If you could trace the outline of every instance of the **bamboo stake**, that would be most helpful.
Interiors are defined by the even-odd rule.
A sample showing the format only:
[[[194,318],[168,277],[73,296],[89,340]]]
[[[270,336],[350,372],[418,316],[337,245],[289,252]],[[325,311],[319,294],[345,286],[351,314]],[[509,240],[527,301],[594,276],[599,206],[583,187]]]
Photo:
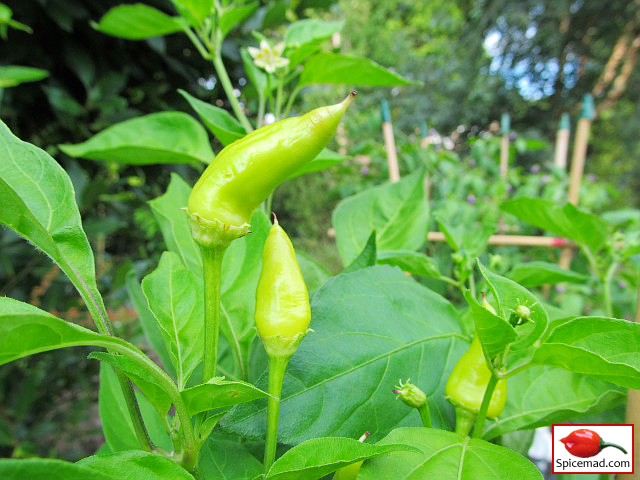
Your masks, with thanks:
[[[428,133],[427,125],[425,121],[421,121],[421,148],[427,150],[431,143],[431,138]],[[424,179],[424,184],[425,199],[428,201],[430,198],[431,184],[430,177],[430,173],[427,165],[427,168]]]
[[[521,235],[509,235],[497,234],[491,236],[488,243],[491,245],[506,246],[529,246],[548,247],[552,248],[559,247],[563,247],[574,244],[570,240],[560,237],[527,236]],[[428,232],[427,236],[427,240],[431,242],[442,242],[446,241],[445,235],[441,232]]]
[[[509,159],[509,144],[510,122],[510,117],[508,113],[503,113],[501,120],[501,129],[502,137],[500,153],[500,165],[499,169],[500,177],[504,179],[507,175]]]
[[[568,150],[570,135],[570,118],[568,113],[563,113],[558,128],[555,149],[554,165],[558,168],[566,171]]]
[[[576,137],[574,141],[574,148],[571,165],[570,176],[570,181],[568,197],[569,202],[576,206],[578,205],[580,187],[583,174],[591,124],[594,117],[594,107],[593,98],[590,94],[586,94],[583,99],[582,109],[580,119],[577,126]],[[559,264],[561,268],[569,269],[573,255],[573,250],[570,248],[565,248],[561,253]]]
[[[381,103],[382,123],[383,134],[384,138],[388,164],[389,177],[390,183],[395,183],[399,181],[400,177],[394,137],[389,107],[387,101],[383,99]]]

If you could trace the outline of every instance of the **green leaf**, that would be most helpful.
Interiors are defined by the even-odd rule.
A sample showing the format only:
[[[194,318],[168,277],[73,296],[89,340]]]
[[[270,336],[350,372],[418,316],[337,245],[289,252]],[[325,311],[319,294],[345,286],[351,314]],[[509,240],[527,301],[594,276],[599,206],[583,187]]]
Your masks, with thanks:
[[[4,224],[28,240],[52,258],[69,278],[82,296],[96,322],[107,317],[102,298],[96,286],[93,252],[83,231],[72,183],[60,165],[44,151],[13,136],[7,127],[0,121],[0,206],[0,223]]]
[[[350,264],[362,250],[372,230],[377,230],[376,243],[379,250],[418,250],[425,242],[428,229],[428,206],[424,198],[423,179],[423,171],[418,171],[396,183],[389,183],[366,190],[356,195],[347,198],[339,203],[332,215],[332,222],[336,231],[336,238],[339,252],[345,265]]]
[[[289,178],[294,178],[304,174],[324,170],[339,164],[348,159],[349,157],[340,154],[326,148],[325,147],[313,160],[291,175]]]
[[[192,96],[183,90],[177,90],[189,103],[199,116],[205,125],[216,137],[221,143],[225,146],[245,136],[246,132],[240,123],[227,111],[218,107],[211,105]]]
[[[503,318],[492,313],[486,308],[479,304],[467,289],[464,294],[466,300],[470,306],[475,326],[475,330],[482,345],[485,354],[487,358],[492,359],[504,352],[507,346],[515,341],[518,335],[515,329]],[[489,368],[492,365],[488,364]]]
[[[279,442],[291,445],[318,436],[358,437],[367,429],[375,440],[397,425],[422,425],[417,411],[395,401],[392,391],[400,378],[409,378],[427,394],[433,423],[438,428],[450,428],[453,418],[452,408],[444,399],[444,385],[457,360],[469,346],[460,329],[460,321],[454,307],[442,297],[415,282],[398,270],[385,266],[374,266],[329,279],[313,298],[311,327],[316,331],[306,337],[291,360],[285,375],[280,414]],[[220,422],[223,427],[250,438],[264,438],[267,401],[259,400],[250,404],[239,405]],[[256,385],[263,389],[267,380],[266,369],[263,373]]]
[[[205,384],[201,384],[184,390],[181,393],[190,415],[194,415],[198,413],[206,411],[252,401],[256,399],[268,396],[268,394],[252,385],[244,382],[223,380],[219,377],[215,377]]]
[[[203,324],[204,312],[201,291],[201,285],[194,274],[185,268],[179,257],[171,252],[163,252],[158,268],[142,280],[142,287],[150,308],[156,318],[176,372],[178,386],[182,390],[193,371],[202,360],[204,344],[203,335]]]
[[[478,261],[478,266],[494,297],[498,304],[497,314],[507,322],[519,305],[526,305],[531,311],[530,320],[515,328],[518,338],[511,347],[510,352],[526,350],[544,335],[547,329],[548,321],[548,315],[536,297],[523,287],[506,278],[491,272]],[[531,355],[520,357],[519,362],[527,362]]]
[[[106,364],[100,364],[99,413],[103,431],[106,441],[112,452],[135,450],[140,448],[120,384],[112,367]],[[136,396],[144,423],[154,444],[167,451],[172,451],[172,443],[167,431],[166,423],[149,401],[144,395],[136,392]]]
[[[195,163],[199,162],[210,163],[214,157],[206,131],[196,120],[189,115],[181,112],[161,112],[147,115],[125,121],[109,127],[82,143],[58,145],[63,152],[73,157],[80,157],[95,160],[113,161],[135,165],[171,163]]]
[[[240,52],[247,76],[260,95],[265,95],[267,87],[267,78],[266,73],[257,67],[253,61],[253,59],[246,48],[241,48]]]
[[[98,23],[93,25],[97,30],[110,35],[131,40],[142,40],[152,37],[165,35],[174,33],[182,30],[182,26],[178,17],[171,17],[160,11],[148,5],[138,3],[131,5],[120,5],[111,9],[102,17]]]
[[[202,275],[202,261],[199,249],[191,234],[191,229],[186,212],[182,209],[186,207],[191,188],[178,174],[172,173],[169,185],[166,192],[162,195],[148,202],[152,212],[161,230],[167,249],[180,257],[184,266],[190,271],[196,273],[200,279]]]
[[[17,86],[23,83],[38,81],[48,77],[49,76],[49,72],[45,70],[31,67],[14,65],[6,65],[4,66],[0,66],[0,88],[8,88]]]
[[[110,475],[121,480],[194,480],[194,477],[169,458],[142,451],[127,451],[104,455],[95,455],[80,460],[77,464],[103,474]]]
[[[393,250],[387,251],[377,252],[377,263],[382,264],[399,267],[404,271],[409,273],[415,275],[433,278],[441,278],[442,274],[440,273],[438,265],[435,260],[427,256],[423,253],[409,250]]]
[[[507,379],[508,396],[505,409],[501,415],[484,430],[484,439],[492,439],[505,433],[525,429],[530,429],[557,423],[567,423],[571,420],[614,408],[625,403],[625,391],[611,384],[554,367],[530,367]]]
[[[175,379],[175,370],[170,359],[169,353],[164,343],[160,329],[154,315],[148,307],[148,303],[136,275],[135,271],[131,270],[126,277],[126,286],[130,300],[138,313],[138,318],[147,341],[159,358],[165,371],[166,371]]]
[[[399,443],[413,446],[419,449],[420,453],[402,452],[365,462],[358,477],[359,480],[378,480],[383,479],[406,480],[422,480],[427,478],[469,480],[501,480],[505,479],[534,480],[543,480],[542,475],[535,465],[524,457],[506,448],[491,444],[483,440],[467,437],[454,433],[435,429],[415,428],[400,428],[391,432],[379,445]]]
[[[299,265],[309,294],[309,298],[312,298],[315,293],[332,275],[330,271],[324,266],[308,255],[303,252],[297,251],[296,256]]]
[[[640,389],[640,356],[637,349],[640,344],[640,324],[624,320],[596,317],[580,317],[560,324],[552,330],[548,338],[536,351],[533,363],[541,365],[552,365],[577,373],[594,377],[629,389]]]
[[[366,58],[330,53],[319,53],[308,60],[305,64],[297,86],[301,87],[312,84],[337,84],[383,86],[406,85],[416,84],[388,70],[373,61]]]
[[[375,445],[364,443],[348,438],[316,438],[304,442],[290,449],[275,462],[267,473],[265,480],[315,480],[323,477],[345,466],[361,461],[386,455],[393,452],[404,451],[415,451],[414,448],[403,445]]]
[[[126,356],[110,354],[105,352],[92,352],[88,358],[95,359],[108,364],[127,375],[140,389],[162,417],[166,416],[172,403],[171,399],[163,386],[156,383],[152,377],[136,363]]]
[[[495,231],[496,226],[493,222],[483,223],[479,225],[473,225],[472,229],[468,224],[461,222],[452,223],[450,217],[446,218],[439,212],[434,215],[440,231],[444,234],[447,244],[455,251],[462,251],[466,252],[472,257],[477,256],[484,252],[491,236]]]
[[[291,23],[288,27],[284,37],[287,47],[298,47],[304,44],[321,41],[330,38],[333,34],[341,31],[344,25],[344,21],[327,21],[315,19],[304,19]]]
[[[46,459],[32,458],[30,459],[0,459],[0,477],[4,480],[111,480],[117,480],[117,477],[101,473],[84,466],[55,459]]]
[[[211,479],[238,480],[251,480],[260,475],[263,471],[263,466],[245,447],[245,446],[237,441],[232,441],[214,434],[205,443],[201,451],[198,468],[203,478]]]
[[[537,198],[521,197],[506,202],[501,205],[501,209],[534,226],[570,239],[580,245],[585,245],[595,254],[606,244],[608,236],[608,228],[606,223],[595,215],[579,210],[569,203],[559,208],[554,202]]]
[[[589,276],[561,268],[556,264],[540,261],[534,261],[530,262],[517,264],[509,273],[508,277],[515,282],[528,288],[549,284],[554,284],[564,282],[584,283],[590,278]]]
[[[213,0],[171,0],[178,12],[190,22],[194,26],[198,26],[212,13],[213,7]]]
[[[343,273],[349,273],[364,268],[376,265],[376,233],[373,229],[361,253],[344,269]]]
[[[218,21],[218,27],[220,30],[223,38],[237,25],[244,21],[247,18],[257,9],[259,2],[253,2],[243,5],[233,6],[229,9],[224,10]]]

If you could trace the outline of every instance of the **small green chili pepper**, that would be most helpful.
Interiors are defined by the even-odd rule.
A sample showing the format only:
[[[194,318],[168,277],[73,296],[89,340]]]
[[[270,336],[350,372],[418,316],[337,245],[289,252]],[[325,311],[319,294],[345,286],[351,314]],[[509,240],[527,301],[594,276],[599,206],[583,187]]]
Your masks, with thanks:
[[[228,244],[235,238],[246,235],[252,213],[281,182],[315,158],[327,144],[335,132],[343,114],[355,95],[355,90],[341,103],[315,109],[302,116],[289,118],[261,128],[234,142],[223,149],[205,171],[194,187],[188,200],[187,212],[190,216],[193,236],[199,243],[207,245]]]

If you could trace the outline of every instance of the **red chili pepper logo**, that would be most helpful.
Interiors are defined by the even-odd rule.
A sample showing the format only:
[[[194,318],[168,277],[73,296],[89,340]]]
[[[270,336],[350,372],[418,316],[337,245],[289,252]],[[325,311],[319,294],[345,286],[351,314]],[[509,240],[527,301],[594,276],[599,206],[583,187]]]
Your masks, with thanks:
[[[607,447],[613,447],[617,448],[627,455],[627,452],[624,448],[616,444],[604,442],[597,432],[587,429],[579,429],[572,432],[566,437],[560,440],[564,444],[567,451],[574,456],[584,458],[595,456],[603,449]]]

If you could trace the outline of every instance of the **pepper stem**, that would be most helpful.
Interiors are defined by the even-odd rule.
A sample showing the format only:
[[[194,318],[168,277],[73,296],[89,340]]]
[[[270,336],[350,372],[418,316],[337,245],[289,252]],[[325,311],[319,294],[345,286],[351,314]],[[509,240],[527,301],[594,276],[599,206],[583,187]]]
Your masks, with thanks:
[[[492,370],[491,372],[491,376],[487,385],[484,395],[480,410],[478,414],[473,433],[472,438],[481,438],[482,436],[486,416],[490,403],[492,397],[496,386],[498,382],[498,378]]]
[[[455,432],[464,436],[468,436],[475,421],[477,417],[477,414],[465,408],[456,406],[458,407],[455,408],[456,420]]]
[[[205,337],[203,383],[205,383],[215,376],[217,362],[220,316],[220,300],[221,296],[220,287],[222,261],[226,248],[221,246],[209,247],[201,245],[201,249],[203,264],[205,299],[205,312],[204,333]]]
[[[280,401],[282,386],[285,372],[290,356],[277,356],[269,355],[269,387],[268,392],[271,396],[268,399],[267,422],[267,430],[264,459],[264,473],[266,474],[274,463],[277,443]]]
[[[428,405],[427,401],[425,401],[423,405],[417,408],[418,411],[420,415],[424,427],[428,428],[432,428],[432,424]]]
[[[629,453],[621,446],[613,443],[604,442],[601,438],[600,443],[600,450],[601,450],[607,447],[614,447],[620,450],[625,454]]]

